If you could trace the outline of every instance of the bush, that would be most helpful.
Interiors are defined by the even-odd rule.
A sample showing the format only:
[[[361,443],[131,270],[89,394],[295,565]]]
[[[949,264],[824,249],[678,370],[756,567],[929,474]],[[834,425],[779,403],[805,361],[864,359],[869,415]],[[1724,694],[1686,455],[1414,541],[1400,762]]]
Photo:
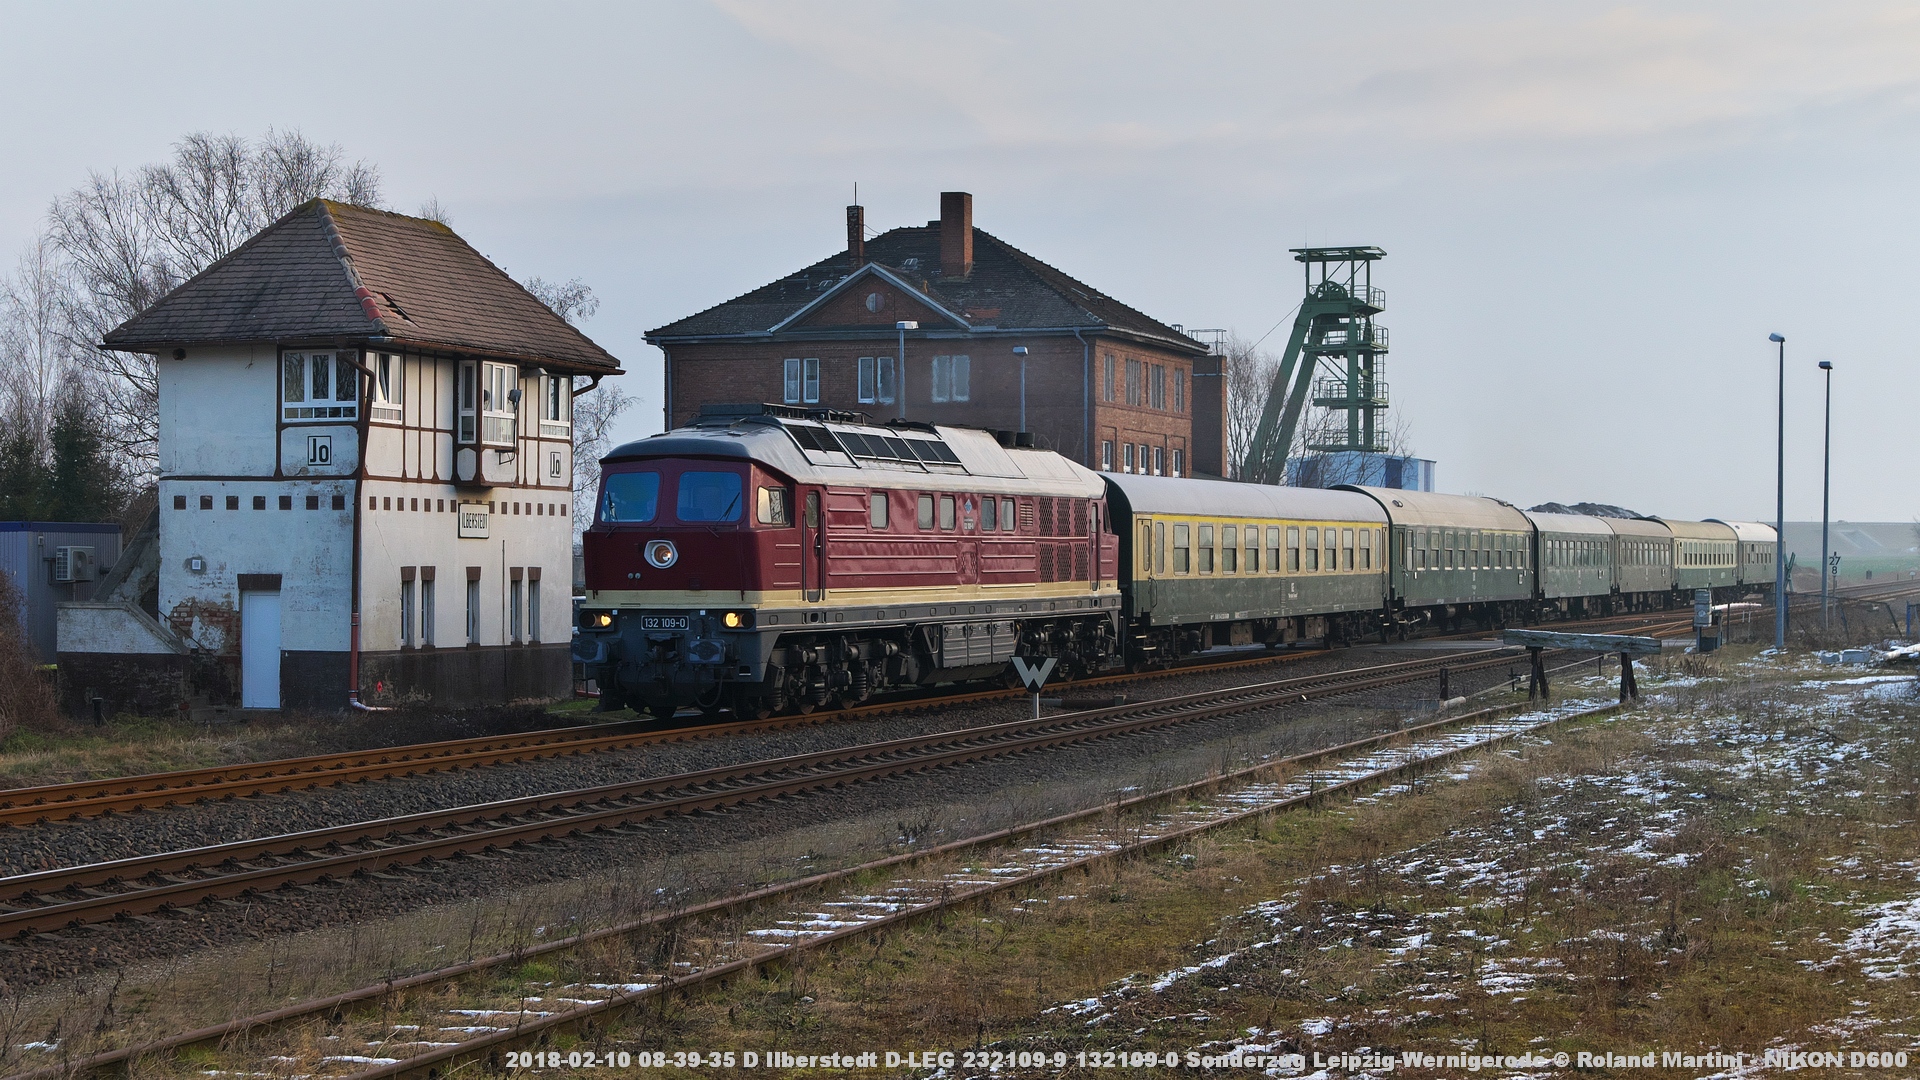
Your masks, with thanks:
[[[0,571],[0,740],[22,727],[44,728],[57,723],[57,704],[52,688],[37,670],[37,656],[21,622],[25,599],[10,575]]]

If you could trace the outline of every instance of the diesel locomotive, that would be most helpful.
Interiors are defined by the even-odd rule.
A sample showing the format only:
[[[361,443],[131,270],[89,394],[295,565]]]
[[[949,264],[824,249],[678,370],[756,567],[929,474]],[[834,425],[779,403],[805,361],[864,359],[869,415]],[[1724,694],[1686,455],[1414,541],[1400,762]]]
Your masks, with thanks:
[[[1760,523],[1606,518],[1524,512],[1497,499],[1350,486],[1323,490],[1091,471],[1016,434],[897,421],[877,426],[859,414],[771,405],[707,406],[695,424],[621,446],[605,458],[595,520],[583,535],[587,595],[580,609],[574,654],[601,689],[603,709],[633,706],[666,717],[684,705],[754,717],[859,702],[888,689],[1009,679],[1013,656],[1053,657],[1066,677],[1123,664],[1136,669],[1221,646],[1398,637],[1421,625],[1492,626],[1690,605],[1695,589],[1710,589],[1717,601],[1772,591],[1773,529]]]

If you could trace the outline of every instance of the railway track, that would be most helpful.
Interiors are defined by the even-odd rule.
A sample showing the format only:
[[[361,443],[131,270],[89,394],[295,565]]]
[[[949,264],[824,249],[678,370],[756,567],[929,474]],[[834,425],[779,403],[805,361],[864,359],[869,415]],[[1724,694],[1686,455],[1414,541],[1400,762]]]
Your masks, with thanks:
[[[1514,653],[1503,649],[1474,659],[1447,655],[986,726],[905,738],[675,775],[432,811],[326,828],[0,878],[0,939],[119,919],[358,876],[377,876],[400,867],[622,828],[665,817],[712,810],[1258,710],[1357,693],[1429,677],[1444,666],[1455,674],[1513,664]]]
[[[303,1074],[323,1077],[372,1064],[354,1080],[372,1080],[428,1072],[442,1076],[450,1066],[551,1037],[557,1031],[583,1029],[663,995],[718,982],[785,959],[1107,861],[1137,855],[1254,818],[1379,785],[1525,733],[1620,708],[1550,707],[1508,706],[1472,712],[1252,766],[1230,774],[707,902],[484,958],[372,985],[18,1075],[12,1080],[42,1080],[130,1069],[137,1060],[190,1046],[235,1043],[255,1059],[270,1055],[279,1072],[295,1062],[290,1049],[275,1046],[268,1035],[324,1018],[333,1048],[331,1059],[299,1062]],[[616,938],[669,933],[692,946],[687,959],[631,973],[619,982],[554,989],[499,988],[497,974],[535,959]],[[378,1037],[353,1046],[352,1011],[379,1004]],[[396,1040],[395,1032],[432,1030],[435,1025],[469,1036],[453,1042]],[[1139,826],[1119,833],[1105,827],[1117,814],[1149,814]],[[491,988],[485,995],[416,992],[450,984]],[[406,1003],[425,1000],[439,1003],[412,1016]],[[475,1022],[493,1016],[513,1018],[509,1027]],[[943,861],[959,869],[927,871]]]
[[[1024,691],[997,689],[868,704],[846,709],[774,717],[763,720],[735,720],[667,728],[656,720],[638,720],[552,729],[519,734],[465,738],[368,750],[0,790],[0,825],[26,825],[55,820],[72,820],[210,801],[289,792],[344,784],[519,762],[867,718],[901,711],[1020,697]],[[1076,690],[1113,685],[1126,685],[1192,673],[1260,666],[1325,654],[1319,650],[1230,658],[1137,673],[1094,676],[1068,684]],[[1670,612],[1567,623],[1587,629],[1634,626],[1672,618]],[[1485,635],[1473,632],[1428,640],[1464,640]]]

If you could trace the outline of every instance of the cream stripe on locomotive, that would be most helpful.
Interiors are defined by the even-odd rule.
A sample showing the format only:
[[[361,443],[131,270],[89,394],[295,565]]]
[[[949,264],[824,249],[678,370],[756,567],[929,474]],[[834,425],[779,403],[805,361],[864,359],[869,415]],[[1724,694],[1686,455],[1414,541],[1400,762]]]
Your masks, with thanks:
[[[1008,604],[1118,596],[1118,582],[1102,581],[1092,588],[1085,580],[1048,583],[1012,583],[992,585],[960,585],[895,589],[829,587],[820,601],[805,601],[802,590],[736,591],[657,591],[603,590],[589,593],[593,606],[640,609],[716,609],[736,607],[814,609],[854,606],[925,606],[930,600],[942,604],[961,602]]]
[[[1386,531],[1375,522],[1299,520],[1153,514],[1134,515],[1135,546],[1134,574],[1149,578],[1283,574],[1320,574],[1377,573],[1385,568]]]

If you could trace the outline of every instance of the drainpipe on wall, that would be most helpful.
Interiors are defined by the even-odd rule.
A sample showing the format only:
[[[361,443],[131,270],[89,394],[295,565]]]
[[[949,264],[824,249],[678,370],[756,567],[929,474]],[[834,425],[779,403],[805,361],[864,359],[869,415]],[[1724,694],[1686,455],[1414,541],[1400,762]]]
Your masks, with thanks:
[[[1090,344],[1081,334],[1077,327],[1071,331],[1083,346],[1083,414],[1082,437],[1080,452],[1082,465],[1092,468],[1089,457],[1090,395]]]
[[[364,493],[368,438],[370,431],[370,409],[362,405],[356,427],[359,439],[358,459],[354,476],[350,478],[353,502],[350,583],[349,684],[348,704],[350,708],[361,711],[391,711],[390,707],[370,706],[359,700],[362,538],[362,515],[361,498]],[[374,373],[366,364],[353,363],[362,377],[361,390],[363,401],[369,399]]]

